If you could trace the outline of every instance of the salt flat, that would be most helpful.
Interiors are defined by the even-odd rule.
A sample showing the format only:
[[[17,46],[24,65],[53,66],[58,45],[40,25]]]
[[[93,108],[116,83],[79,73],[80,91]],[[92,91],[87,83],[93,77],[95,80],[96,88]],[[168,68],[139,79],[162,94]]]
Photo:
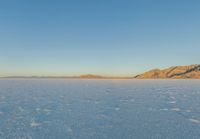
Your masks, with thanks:
[[[109,80],[65,79],[0,79],[0,138],[3,139],[200,139],[200,80]]]

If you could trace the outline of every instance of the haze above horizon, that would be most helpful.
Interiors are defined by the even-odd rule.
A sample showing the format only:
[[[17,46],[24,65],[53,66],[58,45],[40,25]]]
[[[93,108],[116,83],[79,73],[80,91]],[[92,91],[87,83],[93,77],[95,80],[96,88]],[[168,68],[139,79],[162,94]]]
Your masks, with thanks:
[[[39,0],[29,1],[25,0],[11,1],[2,0],[0,3],[0,76],[65,76],[87,74],[93,74],[109,76],[133,76],[153,68],[165,68],[170,66],[195,64],[199,63],[200,57],[199,53],[200,51],[200,1],[196,0],[170,0],[166,1],[154,0],[94,0],[71,0],[67,1],[61,0]]]

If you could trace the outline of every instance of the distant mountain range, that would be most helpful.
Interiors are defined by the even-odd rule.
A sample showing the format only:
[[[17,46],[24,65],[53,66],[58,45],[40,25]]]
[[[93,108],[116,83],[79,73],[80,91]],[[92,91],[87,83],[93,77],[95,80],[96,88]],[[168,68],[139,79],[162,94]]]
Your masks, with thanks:
[[[200,79],[200,64],[195,64],[197,65],[181,66],[174,66],[166,69],[160,70],[162,69],[154,69],[149,71],[142,74],[140,74],[134,77],[113,77],[97,75],[92,74],[88,74],[77,76],[14,76],[4,77],[7,78],[61,78],[66,79],[64,78],[77,79]]]
[[[82,74],[84,75],[76,76],[14,76],[0,77],[3,78],[53,78],[68,79],[132,79],[135,77],[125,77],[109,76],[104,76],[92,74]]]
[[[139,75],[135,76],[135,78],[140,79],[164,79],[168,78],[175,79],[189,79],[187,78],[194,79],[200,79],[200,65],[199,65],[195,64],[197,65],[181,66],[176,66],[172,67],[162,70],[158,69],[154,69]]]
[[[104,77],[99,75],[87,74],[85,75],[81,75],[76,78],[106,78]]]
[[[92,79],[133,79],[133,77],[118,77],[114,76],[116,77],[111,76],[113,77],[109,76],[103,76],[91,74],[87,74],[85,75],[81,75],[76,77],[76,78],[89,79],[87,78]]]

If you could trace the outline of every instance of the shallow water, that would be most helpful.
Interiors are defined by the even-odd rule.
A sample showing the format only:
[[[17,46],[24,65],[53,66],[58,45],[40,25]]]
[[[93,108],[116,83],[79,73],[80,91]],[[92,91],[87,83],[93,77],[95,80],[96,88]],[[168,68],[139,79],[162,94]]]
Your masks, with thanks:
[[[200,139],[200,80],[94,80],[38,79],[0,79],[0,139]]]

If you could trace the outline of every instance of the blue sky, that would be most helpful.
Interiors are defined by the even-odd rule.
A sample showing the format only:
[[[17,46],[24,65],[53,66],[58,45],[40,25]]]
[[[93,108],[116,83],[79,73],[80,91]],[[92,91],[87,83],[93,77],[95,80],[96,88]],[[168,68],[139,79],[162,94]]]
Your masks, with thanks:
[[[76,75],[89,73],[113,76],[132,76],[153,68],[164,68],[170,66],[179,65],[198,64],[200,59],[200,0],[16,0],[2,0],[0,3],[0,76],[25,75],[25,76],[36,75],[41,75],[45,76],[50,75],[55,76]]]

